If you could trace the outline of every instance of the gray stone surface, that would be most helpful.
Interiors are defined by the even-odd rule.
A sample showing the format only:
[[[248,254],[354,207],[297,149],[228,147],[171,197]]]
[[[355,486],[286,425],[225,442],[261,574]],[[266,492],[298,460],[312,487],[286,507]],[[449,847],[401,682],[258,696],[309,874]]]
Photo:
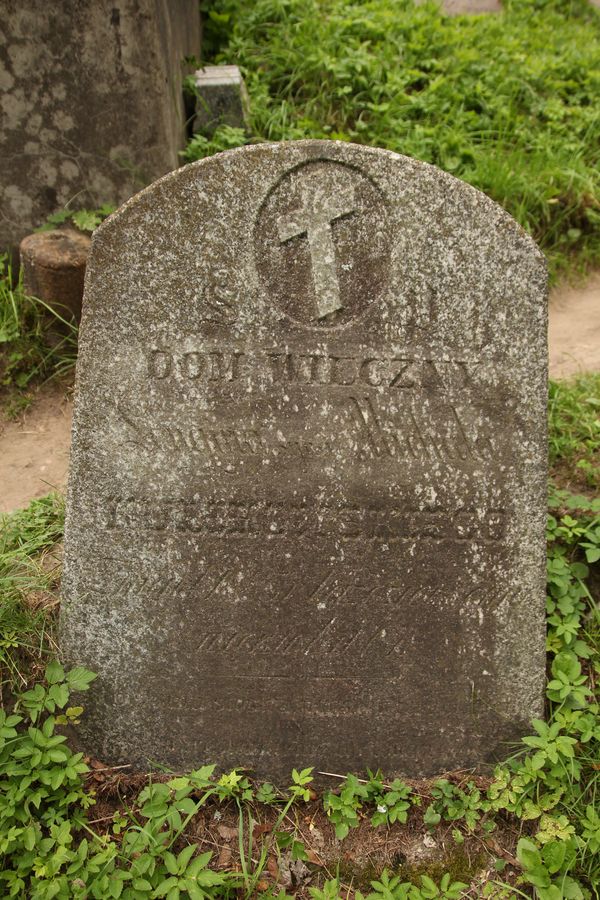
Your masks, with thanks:
[[[199,16],[197,0],[77,0],[55,0],[51,4],[41,0],[4,0],[0,38],[0,249],[18,244],[22,237],[62,206],[95,207],[107,202],[121,203],[133,193],[179,164],[178,151],[185,145],[182,91],[182,57],[199,53]]]
[[[340,772],[375,767],[415,775],[474,765],[506,752],[505,741],[518,737],[543,710],[546,444],[546,273],[542,253],[514,221],[483,194],[433,167],[390,152],[345,143],[309,141],[241,148],[180,169],[133,198],[95,232],[86,279],[66,533],[62,638],[65,657],[100,672],[86,705],[85,745],[104,760],[146,767],[150,759],[181,768],[209,761],[254,767],[261,775],[285,779],[293,764]]]
[[[208,66],[194,72],[194,81],[198,95],[196,101],[196,115],[194,121],[194,130],[208,133],[212,132],[221,124],[242,128],[246,127],[248,118],[249,100],[246,88],[238,66],[221,65],[217,66]]]

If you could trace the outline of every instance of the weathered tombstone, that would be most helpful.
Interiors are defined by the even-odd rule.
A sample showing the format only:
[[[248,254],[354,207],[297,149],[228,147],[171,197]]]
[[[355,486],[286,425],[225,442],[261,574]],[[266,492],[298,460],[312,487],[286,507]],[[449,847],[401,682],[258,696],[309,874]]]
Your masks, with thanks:
[[[437,168],[388,152],[334,141],[252,146],[211,157],[165,177],[127,203],[95,232],[86,278],[66,537],[62,637],[66,658],[99,672],[85,716],[85,745],[103,759],[147,767],[149,760],[180,768],[208,761],[249,767],[278,779],[301,763],[336,773],[376,766],[415,775],[480,763],[506,751],[505,742],[528,730],[530,717],[541,715],[544,671],[544,585],[546,345],[545,263],[531,238],[490,199]]]

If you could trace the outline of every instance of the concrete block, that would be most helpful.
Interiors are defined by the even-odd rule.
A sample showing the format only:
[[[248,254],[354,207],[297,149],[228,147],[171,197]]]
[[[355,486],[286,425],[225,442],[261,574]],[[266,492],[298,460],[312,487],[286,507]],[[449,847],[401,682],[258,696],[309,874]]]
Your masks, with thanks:
[[[242,128],[248,125],[249,100],[246,88],[238,66],[208,66],[195,72],[194,77],[197,92],[196,113],[194,124],[194,132],[212,132],[221,124]]]

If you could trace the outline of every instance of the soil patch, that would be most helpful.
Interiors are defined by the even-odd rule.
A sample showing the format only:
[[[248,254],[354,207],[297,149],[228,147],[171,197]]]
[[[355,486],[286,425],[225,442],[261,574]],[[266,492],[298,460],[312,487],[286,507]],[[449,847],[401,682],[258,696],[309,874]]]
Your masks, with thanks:
[[[600,371],[600,272],[596,272],[584,285],[560,285],[552,291],[549,310],[549,330],[550,374],[552,378],[559,379],[569,378],[583,372]]]
[[[265,856],[258,888],[276,895],[280,888],[302,900],[310,896],[309,888],[338,875],[344,894],[358,890],[368,894],[371,881],[379,877],[384,869],[418,885],[422,874],[438,880],[448,870],[453,879],[468,884],[472,896],[482,896],[483,887],[497,877],[496,860],[503,860],[506,866],[501,879],[512,883],[521,871],[514,854],[521,829],[509,819],[500,819],[492,837],[478,825],[472,833],[463,827],[461,844],[455,840],[456,825],[442,823],[431,831],[423,823],[423,814],[431,799],[432,781],[410,781],[410,785],[420,798],[420,804],[412,807],[406,824],[372,827],[368,810],[359,810],[359,824],[342,842],[335,837],[334,829],[323,809],[321,798],[315,797],[310,803],[296,803],[278,825],[279,810],[259,803],[246,808],[243,818],[246,866],[254,871],[264,850]],[[191,820],[175,849],[180,850],[189,842],[198,844],[199,852],[212,852],[211,868],[242,873],[239,838],[240,812],[233,801],[223,804],[211,800]],[[137,811],[139,790],[149,781],[148,776],[124,774],[123,769],[109,767],[85,757],[91,767],[87,787],[94,792],[96,804],[90,812],[90,825],[103,838],[119,842],[120,836],[114,834],[113,823],[125,810]],[[471,781],[484,791],[490,779],[461,772],[445,774],[447,778],[462,788]],[[152,775],[152,781],[167,781],[170,776]],[[280,841],[285,834],[291,842]],[[249,842],[249,827],[253,836]]]
[[[62,385],[46,385],[39,390],[31,406],[14,421],[8,420],[4,413],[0,419],[0,512],[10,512],[25,506],[33,499],[43,496],[53,490],[64,491],[68,472],[72,410],[72,401],[69,389]]]

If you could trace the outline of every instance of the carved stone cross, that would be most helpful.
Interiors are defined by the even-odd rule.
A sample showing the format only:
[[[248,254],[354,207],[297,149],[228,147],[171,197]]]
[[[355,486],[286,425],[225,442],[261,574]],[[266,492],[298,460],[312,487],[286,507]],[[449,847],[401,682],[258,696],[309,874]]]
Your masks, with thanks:
[[[297,236],[306,235],[311,255],[313,284],[315,289],[317,304],[317,318],[320,319],[342,308],[336,268],[336,257],[331,225],[334,221],[355,211],[353,191],[350,189],[333,195],[323,190],[312,190],[305,184],[300,187],[302,198],[302,207],[290,216],[278,218],[277,225],[281,244]]]

